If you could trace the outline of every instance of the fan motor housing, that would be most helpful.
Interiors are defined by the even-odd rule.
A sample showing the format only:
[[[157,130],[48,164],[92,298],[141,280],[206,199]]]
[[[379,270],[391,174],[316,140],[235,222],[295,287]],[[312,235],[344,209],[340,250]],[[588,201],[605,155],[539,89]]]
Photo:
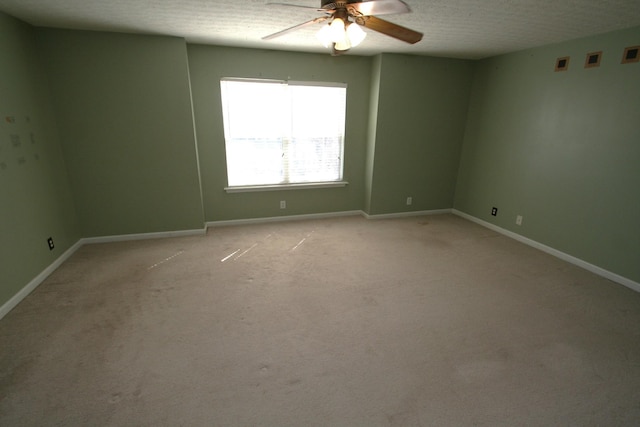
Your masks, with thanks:
[[[336,9],[337,5],[337,3],[347,3],[347,1],[339,1],[337,2],[329,0],[321,0],[321,7],[322,9],[331,10]]]

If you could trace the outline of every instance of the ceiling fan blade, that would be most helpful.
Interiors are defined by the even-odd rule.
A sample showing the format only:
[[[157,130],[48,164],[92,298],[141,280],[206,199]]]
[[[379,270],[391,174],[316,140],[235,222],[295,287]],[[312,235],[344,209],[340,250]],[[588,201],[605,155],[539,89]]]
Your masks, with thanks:
[[[404,2],[400,0],[365,0],[347,4],[347,8],[352,8],[357,11],[361,15],[368,16],[373,15],[394,14],[407,13],[411,11],[408,5]]]
[[[373,16],[362,17],[363,24],[365,27],[397,39],[411,44],[415,44],[423,38],[423,34],[421,33],[381,19]]]
[[[269,40],[286,34],[302,28],[312,24],[322,22],[328,19],[328,17],[324,16],[323,17],[319,17],[302,23],[285,29],[269,35],[262,37],[263,40]]]
[[[268,6],[274,5],[281,6],[294,7],[312,10],[319,11],[326,11],[323,9],[309,6],[292,4],[288,3],[274,2],[269,2],[265,4]]]

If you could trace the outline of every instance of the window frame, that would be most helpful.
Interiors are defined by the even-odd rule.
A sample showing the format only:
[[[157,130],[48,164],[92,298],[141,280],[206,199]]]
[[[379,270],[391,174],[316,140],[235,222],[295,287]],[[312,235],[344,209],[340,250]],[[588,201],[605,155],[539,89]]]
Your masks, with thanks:
[[[344,157],[346,142],[347,89],[347,84],[342,82],[306,81],[249,78],[226,77],[220,78],[221,100],[221,104],[223,119],[223,129],[225,149],[225,168],[227,184],[223,189],[228,193],[266,191],[289,190],[315,188],[330,188],[343,187],[349,184],[345,179],[344,174],[345,161]],[[284,84],[288,86],[298,86],[340,88],[345,88],[344,107],[344,129],[342,133],[342,138],[340,150],[340,178],[336,180],[305,182],[286,182],[263,184],[229,185],[229,163],[227,155],[227,124],[225,116],[225,109],[227,108],[225,104],[222,85],[226,81],[232,82],[255,83],[278,84]]]

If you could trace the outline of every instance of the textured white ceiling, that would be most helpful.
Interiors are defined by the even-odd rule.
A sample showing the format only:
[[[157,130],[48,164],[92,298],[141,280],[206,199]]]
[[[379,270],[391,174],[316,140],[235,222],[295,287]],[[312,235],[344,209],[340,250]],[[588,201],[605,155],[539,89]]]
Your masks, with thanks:
[[[412,14],[386,15],[382,18],[424,33],[423,41],[411,46],[367,29],[368,36],[360,46],[351,50],[350,54],[371,55],[383,52],[394,52],[476,59],[640,25],[640,0],[404,0],[411,6]],[[268,0],[0,0],[0,10],[35,26],[169,35],[184,37],[188,42],[210,44],[312,52],[328,52],[314,37],[320,25],[313,25],[273,40],[263,41],[261,37],[322,15],[314,10],[268,5]],[[320,7],[320,0],[275,0],[283,2],[314,7]]]

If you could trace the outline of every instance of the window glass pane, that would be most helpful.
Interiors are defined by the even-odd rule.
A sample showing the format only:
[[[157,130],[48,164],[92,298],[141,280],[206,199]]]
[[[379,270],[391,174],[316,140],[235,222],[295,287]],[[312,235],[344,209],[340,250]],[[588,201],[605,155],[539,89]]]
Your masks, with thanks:
[[[223,112],[225,116],[225,136],[233,139],[254,138],[279,138],[289,131],[282,127],[287,124],[280,119],[283,113],[288,113],[287,85],[280,83],[262,83],[235,81],[223,81],[221,86],[222,90]]]
[[[344,129],[346,88],[340,87],[300,86],[290,86],[292,109],[292,134],[298,136],[342,136]]]
[[[264,183],[277,183],[282,182],[283,178],[282,155],[282,141],[274,139],[235,139],[226,144],[227,156],[228,186],[256,185]]]
[[[291,182],[312,182],[335,181],[342,179],[341,174],[342,137],[301,137],[293,139],[288,151],[289,161],[289,173]]]

